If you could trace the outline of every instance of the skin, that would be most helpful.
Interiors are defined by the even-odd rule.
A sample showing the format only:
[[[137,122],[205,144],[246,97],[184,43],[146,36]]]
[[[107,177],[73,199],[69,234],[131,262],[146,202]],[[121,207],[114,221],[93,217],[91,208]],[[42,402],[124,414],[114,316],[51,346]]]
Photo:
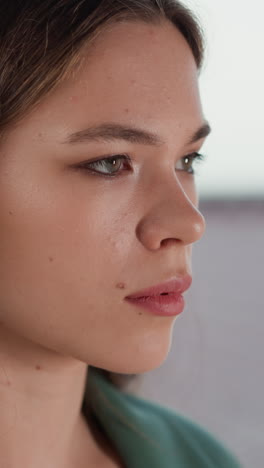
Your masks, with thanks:
[[[176,317],[155,316],[124,301],[125,296],[173,277],[191,274],[191,246],[204,234],[205,222],[199,210],[194,176],[174,168],[184,156],[201,149],[204,138],[191,145],[185,143],[204,120],[199,94],[196,67],[192,53],[184,39],[174,26],[165,21],[159,25],[147,25],[141,22],[114,24],[99,35],[91,52],[84,48],[82,65],[16,126],[10,129],[1,147],[0,174],[0,252],[0,452],[3,466],[66,468],[90,466],[121,466],[117,460],[107,455],[94,439],[80,412],[87,364],[122,373],[143,373],[159,367],[167,357]],[[107,121],[132,125],[157,133],[165,142],[157,147],[123,141],[83,143],[74,145],[61,144],[68,134]],[[84,170],[76,171],[73,167],[85,161],[120,153],[130,154],[134,159],[129,169],[116,178],[95,176]]]

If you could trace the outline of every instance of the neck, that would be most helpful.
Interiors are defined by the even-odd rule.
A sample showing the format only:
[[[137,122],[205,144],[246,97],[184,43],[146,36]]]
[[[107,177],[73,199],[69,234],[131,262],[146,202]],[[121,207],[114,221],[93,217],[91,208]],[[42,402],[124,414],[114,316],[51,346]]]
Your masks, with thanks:
[[[86,466],[100,455],[101,450],[90,428],[81,412],[87,369],[87,365],[81,361],[60,355],[19,337],[0,326],[0,452],[1,466],[12,468],[19,466],[35,467],[68,468],[75,466],[82,467],[78,462],[81,458],[86,460]]]

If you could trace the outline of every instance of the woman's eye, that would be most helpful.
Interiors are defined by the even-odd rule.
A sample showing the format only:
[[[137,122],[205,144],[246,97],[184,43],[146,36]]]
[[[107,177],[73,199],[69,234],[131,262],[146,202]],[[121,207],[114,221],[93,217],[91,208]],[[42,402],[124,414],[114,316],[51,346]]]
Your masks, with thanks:
[[[124,169],[124,165],[127,166],[128,165],[130,170],[131,166],[132,158],[124,153],[120,155],[116,155],[106,158],[95,161],[83,163],[77,166],[77,169],[89,171],[89,172],[101,175],[113,177],[119,175]],[[178,161],[175,167],[177,170],[186,172],[190,174],[194,174],[195,172],[193,167],[193,163],[199,160],[200,161],[204,159],[204,155],[195,152],[195,153],[190,154],[183,157]]]
[[[127,155],[116,155],[106,158],[91,162],[87,162],[82,164],[78,166],[78,169],[82,169],[93,172],[98,173],[102,175],[113,176],[121,172],[122,163],[126,162],[131,162],[131,158]]]
[[[194,168],[193,166],[194,162],[203,161],[205,157],[204,155],[200,154],[201,153],[194,152],[194,153],[187,155],[182,158],[178,161],[176,165],[176,169],[182,171],[186,172],[190,174],[195,174]]]

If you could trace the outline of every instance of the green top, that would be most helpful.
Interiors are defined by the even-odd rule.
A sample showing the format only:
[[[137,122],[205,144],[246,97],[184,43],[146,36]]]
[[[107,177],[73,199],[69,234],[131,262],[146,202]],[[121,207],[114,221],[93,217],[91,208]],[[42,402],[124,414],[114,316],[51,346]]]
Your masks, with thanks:
[[[92,412],[115,447],[128,468],[241,468],[240,464],[226,448],[204,429],[184,416],[179,414],[170,408],[150,401],[130,393],[126,393],[116,388],[97,368],[90,366],[88,373],[88,384],[89,400]]]

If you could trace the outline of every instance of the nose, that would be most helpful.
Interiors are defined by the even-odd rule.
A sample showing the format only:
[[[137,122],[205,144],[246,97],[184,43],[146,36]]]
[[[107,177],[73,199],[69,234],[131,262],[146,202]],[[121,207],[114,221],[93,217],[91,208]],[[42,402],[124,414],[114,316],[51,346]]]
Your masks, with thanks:
[[[137,236],[141,243],[149,250],[156,250],[165,245],[172,243],[187,245],[197,242],[203,235],[205,231],[205,218],[199,210],[197,206],[198,202],[195,188],[193,183],[188,182],[187,187],[189,188],[184,188],[177,178],[173,178],[172,180],[168,181],[159,182],[155,184],[155,190],[149,190],[150,207],[141,219],[137,226]]]

